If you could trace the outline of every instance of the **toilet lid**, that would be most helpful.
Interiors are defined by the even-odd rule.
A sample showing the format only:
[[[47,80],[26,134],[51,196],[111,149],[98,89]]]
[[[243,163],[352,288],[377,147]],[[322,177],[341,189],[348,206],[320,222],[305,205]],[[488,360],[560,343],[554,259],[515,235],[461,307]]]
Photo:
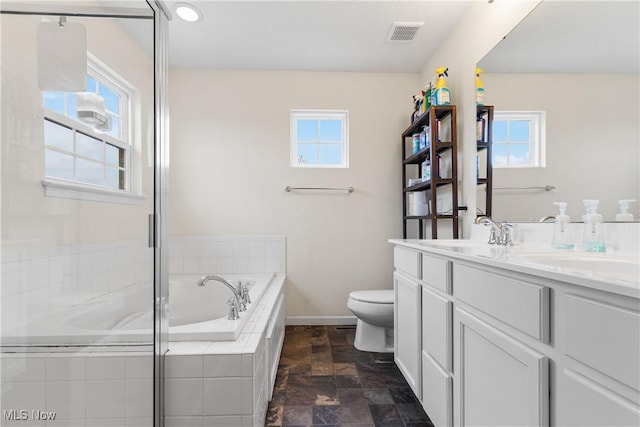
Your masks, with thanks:
[[[350,293],[350,297],[355,300],[363,302],[375,303],[380,304],[393,304],[394,300],[394,292],[391,288],[391,290],[373,290],[355,291]]]

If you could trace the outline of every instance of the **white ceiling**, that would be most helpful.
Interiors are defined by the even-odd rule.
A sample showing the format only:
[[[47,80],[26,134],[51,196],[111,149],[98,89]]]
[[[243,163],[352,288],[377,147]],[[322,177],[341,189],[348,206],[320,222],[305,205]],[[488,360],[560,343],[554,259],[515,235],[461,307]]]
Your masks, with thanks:
[[[486,72],[562,72],[627,73],[638,73],[640,66],[640,4],[637,0],[627,1],[552,1],[546,0],[538,6],[487,55],[478,65]]]
[[[245,69],[258,70],[353,71],[364,72],[419,72],[444,38],[468,8],[470,1],[391,1],[353,0],[331,1],[322,0],[308,1],[299,0],[279,1],[220,1],[190,0],[204,15],[203,22],[187,23],[174,16],[169,26],[169,43],[170,67],[233,70]],[[425,22],[413,42],[386,42],[387,33],[394,21]],[[166,1],[173,13],[176,1]]]

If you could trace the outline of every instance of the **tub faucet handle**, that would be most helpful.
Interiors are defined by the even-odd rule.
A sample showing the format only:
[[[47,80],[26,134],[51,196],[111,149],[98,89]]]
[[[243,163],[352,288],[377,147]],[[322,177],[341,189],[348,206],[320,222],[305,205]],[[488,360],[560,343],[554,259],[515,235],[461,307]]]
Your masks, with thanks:
[[[237,320],[239,319],[238,306],[237,302],[235,298],[230,298],[227,302],[228,306],[229,304],[229,309],[228,320]]]
[[[250,304],[251,300],[248,288],[246,284],[241,281],[240,280],[238,284],[239,292],[245,304]]]

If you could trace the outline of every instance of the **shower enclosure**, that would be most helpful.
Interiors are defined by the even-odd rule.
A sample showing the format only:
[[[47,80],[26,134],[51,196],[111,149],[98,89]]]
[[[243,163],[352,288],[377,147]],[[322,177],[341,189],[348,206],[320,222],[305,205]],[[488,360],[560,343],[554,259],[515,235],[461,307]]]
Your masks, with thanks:
[[[168,137],[166,115],[166,16],[162,2],[140,0],[116,2],[95,1],[17,2],[0,1],[1,84],[0,159],[0,280],[0,426],[162,426],[162,360],[166,347],[166,225]]]

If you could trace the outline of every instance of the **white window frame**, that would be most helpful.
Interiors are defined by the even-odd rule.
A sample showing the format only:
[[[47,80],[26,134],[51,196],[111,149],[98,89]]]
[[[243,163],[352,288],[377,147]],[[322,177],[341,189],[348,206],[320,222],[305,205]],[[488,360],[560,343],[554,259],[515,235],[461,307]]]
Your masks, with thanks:
[[[527,121],[530,123],[529,156],[529,164],[512,164],[500,165],[493,162],[493,168],[544,168],[546,165],[546,111],[508,111],[496,110],[494,113],[494,123],[498,121]],[[494,135],[494,144],[496,144]]]
[[[124,167],[125,171],[125,189],[117,189],[84,183],[78,181],[46,176],[46,174],[42,181],[46,196],[73,199],[141,205],[146,198],[133,190],[140,186],[133,182],[134,176],[140,175],[131,171],[142,166],[132,162],[134,146],[133,142],[135,133],[133,123],[134,108],[139,106],[137,99],[139,95],[136,89],[109,67],[95,56],[87,51],[87,74],[120,96],[120,139],[107,134],[99,132],[82,122],[47,108],[43,105],[43,119],[52,121],[69,128],[74,132],[80,132],[117,147],[125,151]],[[65,101],[65,108],[69,105]],[[56,150],[50,146],[46,148]]]
[[[290,110],[290,163],[291,167],[302,168],[349,168],[349,135],[348,110]],[[341,120],[341,126],[342,137],[341,146],[341,156],[342,162],[339,164],[307,164],[298,162],[297,153],[298,142],[297,139],[297,120]],[[319,145],[323,143],[322,141],[316,141]]]

